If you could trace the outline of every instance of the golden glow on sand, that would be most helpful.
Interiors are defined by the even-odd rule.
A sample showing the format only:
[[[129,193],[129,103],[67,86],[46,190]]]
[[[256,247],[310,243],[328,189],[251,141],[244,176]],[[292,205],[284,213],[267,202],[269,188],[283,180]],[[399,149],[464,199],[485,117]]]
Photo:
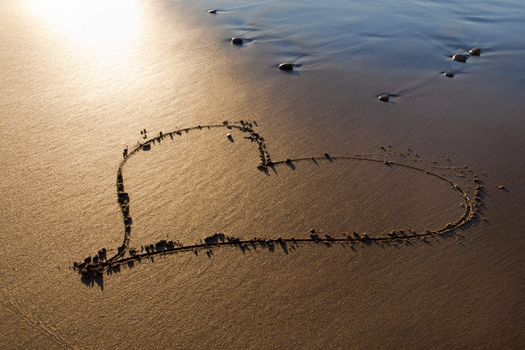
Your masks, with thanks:
[[[42,18],[55,28],[76,40],[82,41],[86,44],[99,46],[101,45],[116,44],[120,45],[130,43],[138,35],[142,14],[142,10],[137,0],[27,0],[31,11],[37,16]]]

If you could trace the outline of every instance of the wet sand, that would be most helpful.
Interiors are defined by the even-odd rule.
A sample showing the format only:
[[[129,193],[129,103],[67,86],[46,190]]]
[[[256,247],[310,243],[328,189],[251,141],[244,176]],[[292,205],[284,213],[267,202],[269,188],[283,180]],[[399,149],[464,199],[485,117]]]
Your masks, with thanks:
[[[523,346],[524,262],[521,223],[525,190],[522,155],[524,150],[523,93],[523,5],[513,0],[500,7],[489,3],[370,2],[365,4],[273,3],[133,1],[99,19],[98,28],[108,28],[119,12],[127,18],[111,36],[95,36],[93,28],[80,26],[34,4],[9,1],[0,5],[5,31],[0,35],[2,78],[0,131],[3,146],[0,236],[4,246],[0,260],[0,338],[7,348],[269,348],[519,348]],[[130,269],[126,259],[117,273],[106,274],[89,288],[71,264],[106,247],[110,257],[124,241],[123,215],[117,199],[116,176],[125,146],[130,151],[145,140],[139,131],[146,127],[149,139],[165,132],[161,143],[131,156],[124,167],[125,186],[131,200],[132,234],[126,252],[163,240],[194,246],[219,231],[244,243],[205,246],[179,254],[146,255]],[[357,156],[413,164],[451,179],[474,198],[476,173],[484,187],[477,219],[461,230],[410,240],[387,235],[393,230],[436,231],[463,216],[462,195],[434,176],[387,164],[336,159]],[[201,125],[221,125],[224,120],[255,120],[273,161],[317,157],[315,161],[284,162],[266,173],[256,168],[261,164],[257,144],[243,138],[244,133],[229,129],[195,130],[172,139],[166,132]],[[468,58],[466,63],[453,62],[450,55],[481,46],[481,56]],[[291,73],[280,71],[276,66],[284,61],[300,65]],[[271,241],[275,248],[249,243],[255,237]],[[386,237],[388,242],[361,241],[364,231],[372,238]],[[232,36],[249,39],[241,46],[231,44]],[[389,93],[393,98],[385,104],[376,98]],[[312,227],[322,240],[311,240]],[[453,79],[440,75],[453,70]]]
[[[254,128],[258,126],[257,121],[225,121],[221,124],[204,125],[162,132],[149,139],[146,128],[140,132],[144,139],[132,149],[125,147],[116,178],[116,190],[123,221],[123,241],[113,254],[103,247],[94,255],[74,263],[74,269],[82,275],[82,282],[90,286],[96,284],[103,288],[104,275],[119,272],[124,264],[131,268],[145,258],[191,251],[197,256],[203,249],[210,258],[216,248],[235,247],[244,252],[259,248],[268,249],[273,252],[278,244],[286,254],[304,243],[310,243],[331,245],[337,242],[343,245],[349,243],[354,251],[354,244],[399,244],[411,245],[414,240],[420,240],[428,244],[428,238],[455,238],[462,241],[463,235],[458,232],[470,228],[480,222],[487,222],[484,211],[484,199],[487,194],[484,182],[471,168],[452,166],[450,159],[445,160],[446,165],[440,167],[436,161],[426,165],[418,154],[409,149],[405,152],[396,151],[392,146],[381,147],[382,153],[335,156],[325,153],[321,156],[307,156],[282,160],[272,159],[266,141]],[[222,187],[223,181],[215,179],[215,175],[203,176],[201,167],[196,177],[211,179],[205,188],[200,184],[188,194],[190,201],[198,200],[201,194],[211,195],[209,199],[200,199],[205,203],[214,203],[213,210],[207,210],[206,217],[185,219],[193,223],[205,223],[210,230],[242,223],[237,232],[263,234],[250,238],[236,237],[217,232],[189,245],[182,243],[183,235],[177,234],[178,240],[160,239],[154,243],[141,244],[140,250],[132,244],[134,223],[131,200],[125,184],[125,167],[129,159],[140,153],[151,153],[153,148],[166,148],[165,143],[187,139],[190,133],[210,133],[214,130],[227,130],[226,137],[229,143],[234,143],[235,139],[249,141],[257,146],[259,160],[256,169],[268,177],[277,177],[285,166],[291,171],[299,171],[298,167],[308,163],[311,167],[304,170],[315,174],[317,183],[338,183],[349,175],[326,179],[321,169],[325,168],[328,162],[337,168],[350,166],[353,170],[362,163],[403,169],[402,177],[412,182],[410,172],[425,175],[426,179],[416,187],[429,188],[431,181],[440,182],[459,196],[462,213],[436,229],[417,229],[410,227],[394,225],[397,229],[378,233],[351,231],[347,230],[336,236],[314,228],[309,228],[309,237],[302,236],[297,226],[287,227],[290,218],[296,216],[290,209],[299,204],[308,209],[301,211],[301,216],[314,223],[314,218],[320,215],[318,205],[325,207],[337,202],[341,214],[335,216],[332,209],[320,216],[340,225],[352,218],[348,213],[354,207],[366,207],[369,215],[373,213],[369,204],[357,195],[358,184],[347,183],[339,192],[345,188],[353,190],[351,196],[347,193],[339,199],[332,197],[333,187],[319,191],[319,185],[310,187],[287,180],[284,189],[277,184],[281,181],[272,181],[260,176],[247,189],[240,186],[226,186],[231,190],[243,195],[245,202],[236,198],[234,203],[223,203]],[[184,170],[179,174],[169,173],[170,178],[193,176],[185,164],[202,164],[216,172],[225,167],[224,160],[216,167],[210,164],[209,155],[215,153],[212,148],[205,155],[204,161],[199,162],[196,158],[179,163]],[[170,210],[175,198],[184,196],[183,186],[176,186],[172,195],[167,189],[174,187],[161,182],[154,185],[161,190],[160,198],[170,197],[169,202],[157,203],[157,207]],[[266,215],[277,213],[286,220],[275,229],[282,234],[277,238],[268,237],[272,230],[269,220],[254,214],[269,206],[271,210]],[[153,237],[149,231],[164,232],[168,230],[198,232],[207,231],[168,223],[155,229],[147,225],[139,231]],[[155,224],[163,221],[160,217],[170,217],[169,210],[165,215],[158,213],[139,213],[139,218],[154,217]],[[241,167],[237,164],[227,167],[235,173],[230,175],[223,172],[223,179],[230,179],[240,175]],[[364,184],[367,197],[378,191],[371,188],[374,182],[370,177]],[[183,198],[183,205],[176,211],[184,215],[193,205]],[[403,203],[405,196],[401,195],[399,199],[389,199],[382,192],[380,199]],[[383,214],[371,217],[383,225],[387,224]],[[432,207],[429,214],[419,213],[427,219],[439,211]],[[157,165],[146,161],[148,168],[163,169],[162,163]],[[249,225],[252,221],[262,226],[255,230]],[[360,216],[352,219],[358,222],[370,221]],[[267,204],[261,199],[260,192],[272,202]],[[410,216],[410,209],[404,209],[403,216]],[[388,180],[394,179],[397,174],[388,173]],[[355,204],[345,198],[352,197],[356,199]],[[499,185],[498,190],[507,191],[506,187]],[[235,217],[239,211],[241,207],[243,216]],[[411,216],[408,221],[412,226],[415,221]],[[295,230],[299,237],[288,235]],[[178,158],[171,154],[171,163]],[[349,208],[342,212],[342,207],[349,204]],[[244,157],[238,157],[235,162],[243,161]],[[301,199],[293,198],[297,193],[301,195]],[[205,134],[205,140],[209,142],[211,138]],[[406,184],[402,191],[410,191]],[[141,178],[140,172],[132,178]],[[194,140],[185,142],[193,146]],[[386,179],[382,179],[383,192]],[[435,196],[428,201],[437,202]],[[182,149],[182,154],[192,153]],[[323,227],[331,230],[333,225]],[[158,157],[152,154],[149,158]],[[266,187],[257,188],[261,184]]]

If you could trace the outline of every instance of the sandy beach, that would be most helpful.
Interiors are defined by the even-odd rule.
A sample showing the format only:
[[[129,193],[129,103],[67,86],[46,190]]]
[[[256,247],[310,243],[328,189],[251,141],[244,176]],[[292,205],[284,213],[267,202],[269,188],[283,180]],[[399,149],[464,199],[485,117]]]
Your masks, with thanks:
[[[261,1],[91,0],[8,0],[1,2],[0,65],[0,136],[2,141],[0,214],[0,347],[4,349],[180,349],[355,348],[408,349],[519,349],[524,347],[525,265],[523,228],[525,185],[523,178],[525,143],[524,3],[517,0],[468,2],[379,1]],[[280,63],[290,63],[291,71],[279,70]]]

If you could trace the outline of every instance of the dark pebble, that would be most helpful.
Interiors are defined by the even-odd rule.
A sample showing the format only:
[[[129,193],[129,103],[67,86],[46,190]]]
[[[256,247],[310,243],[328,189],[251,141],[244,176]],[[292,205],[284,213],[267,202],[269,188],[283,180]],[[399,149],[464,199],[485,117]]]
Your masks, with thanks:
[[[452,60],[459,62],[465,63],[467,61],[468,57],[467,55],[459,54],[455,54],[452,56]]]
[[[278,65],[279,69],[286,71],[292,71],[294,67],[295,66],[291,63],[282,63]]]
[[[481,52],[481,49],[476,47],[477,48],[471,48],[469,51],[470,55],[475,56],[480,56]]]
[[[217,12],[217,10],[215,9],[212,9],[208,10],[208,13],[212,14],[216,14]]]
[[[449,71],[447,71],[443,73],[443,75],[449,78],[453,78],[454,77],[454,73]]]
[[[386,94],[385,94],[378,96],[378,100],[382,102],[389,102],[390,98],[390,96]]]
[[[231,39],[231,43],[237,45],[242,45],[243,43],[243,39],[241,38],[235,37]]]

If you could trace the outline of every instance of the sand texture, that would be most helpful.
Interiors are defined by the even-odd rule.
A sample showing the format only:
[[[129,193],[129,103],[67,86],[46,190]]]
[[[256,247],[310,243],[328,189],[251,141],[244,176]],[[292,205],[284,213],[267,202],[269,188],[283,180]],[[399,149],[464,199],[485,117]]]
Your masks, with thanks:
[[[525,214],[525,129],[524,2],[515,0],[466,2],[376,1],[228,1],[122,0],[109,1],[11,0],[1,1],[0,64],[0,137],[2,145],[0,195],[0,348],[5,349],[194,349],[308,349],[331,348],[440,349],[517,349],[524,348],[525,262],[522,218]],[[278,69],[280,63],[290,63],[289,70]]]

